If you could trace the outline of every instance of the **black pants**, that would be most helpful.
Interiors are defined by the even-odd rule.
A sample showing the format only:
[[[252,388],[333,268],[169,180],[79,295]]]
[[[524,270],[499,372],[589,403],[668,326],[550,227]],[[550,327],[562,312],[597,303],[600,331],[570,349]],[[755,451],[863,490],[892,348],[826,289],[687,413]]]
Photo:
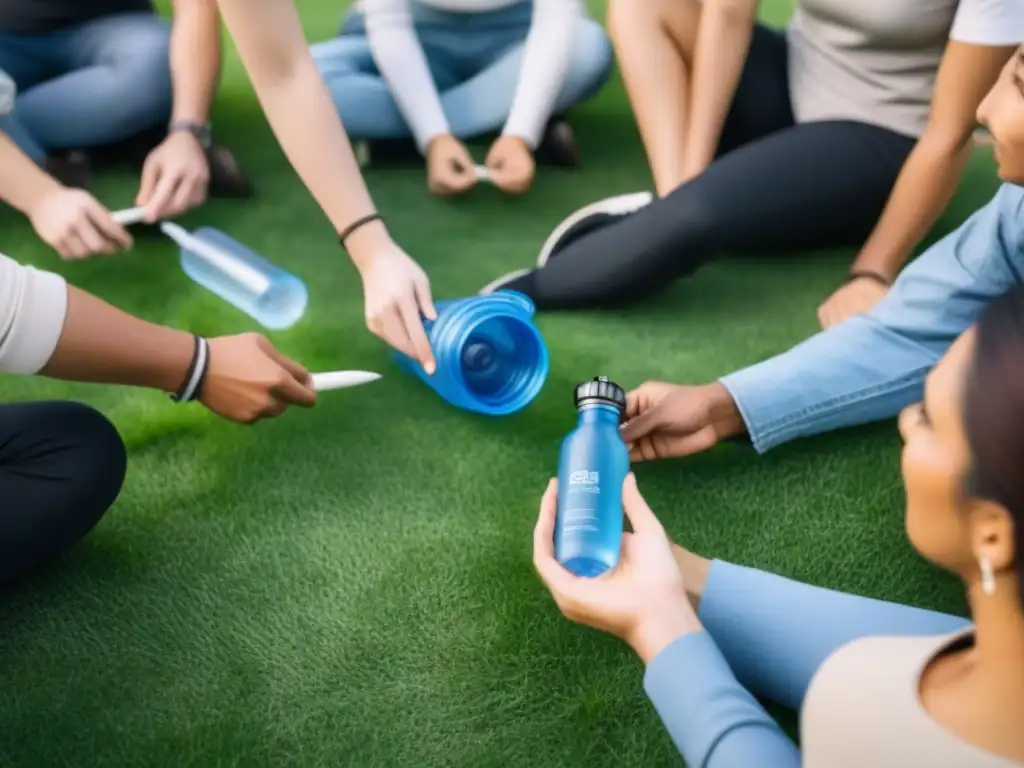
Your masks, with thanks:
[[[0,585],[7,585],[85,536],[98,522],[120,493],[126,470],[126,451],[119,434],[110,422],[95,410],[76,402],[57,402],[0,405]]]
[[[873,125],[850,121],[833,121],[795,124],[788,86],[787,45],[783,34],[759,25],[755,30],[744,70],[725,124],[716,160],[698,177],[629,216],[584,235],[555,254],[544,267],[505,286],[528,294],[540,309],[578,308],[619,304],[644,298],[717,256],[854,246],[862,244],[877,223],[903,164],[917,140]]]

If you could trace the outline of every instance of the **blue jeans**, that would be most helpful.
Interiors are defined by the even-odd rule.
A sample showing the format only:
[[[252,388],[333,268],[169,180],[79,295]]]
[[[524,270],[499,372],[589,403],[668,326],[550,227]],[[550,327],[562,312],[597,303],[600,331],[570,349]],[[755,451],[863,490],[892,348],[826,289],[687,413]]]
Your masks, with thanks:
[[[109,15],[78,26],[43,35],[25,35],[0,32],[0,82],[7,76],[18,89],[13,112],[0,118],[0,130],[8,134],[29,157],[41,162],[48,150],[104,146],[134,136],[169,119],[173,103],[169,61],[170,25],[155,13],[132,13]]]
[[[509,115],[522,65],[524,48],[532,14],[532,2],[523,2],[494,12],[469,14],[444,12],[412,4],[414,23],[453,136],[467,139],[500,130]],[[312,46],[312,53],[350,137],[358,139],[394,139],[411,137],[411,133],[373,59],[362,15],[353,11],[346,19],[340,37]],[[591,97],[606,81],[612,68],[612,48],[600,23],[582,16],[575,31],[571,58],[564,85],[553,109],[556,114]]]
[[[921,399],[925,376],[953,343],[975,321],[988,302],[1024,281],[1024,188],[1005,184],[988,204],[905,268],[884,299],[870,312],[819,333],[786,352],[720,379],[738,406],[754,448],[760,453],[794,439],[893,417],[904,407]]]

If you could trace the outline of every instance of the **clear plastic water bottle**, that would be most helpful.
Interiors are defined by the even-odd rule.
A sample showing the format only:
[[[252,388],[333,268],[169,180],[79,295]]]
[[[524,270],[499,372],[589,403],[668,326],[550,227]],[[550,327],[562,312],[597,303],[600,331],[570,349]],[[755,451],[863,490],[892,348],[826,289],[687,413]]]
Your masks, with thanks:
[[[304,315],[308,301],[307,288],[301,279],[275,265],[219,230],[204,227],[191,234],[177,225],[166,222],[162,225],[163,231],[181,246],[180,263],[185,274],[195,282],[247,314],[268,329],[279,330],[291,327]]]
[[[627,447],[621,437],[619,427],[626,404],[625,391],[605,377],[597,377],[575,387],[575,402],[578,412],[578,425],[563,441],[559,461],[557,510],[554,541],[556,559],[568,570],[581,577],[595,577],[615,568],[619,562],[623,525],[622,487],[630,466]]]
[[[495,294],[436,302],[437,319],[423,322],[438,366],[433,375],[426,375],[420,362],[396,351],[395,358],[401,369],[419,378],[450,404],[470,411],[494,416],[511,414],[525,408],[543,388],[549,369],[548,353],[543,338],[533,322],[534,304],[525,295],[512,291],[500,291]]]

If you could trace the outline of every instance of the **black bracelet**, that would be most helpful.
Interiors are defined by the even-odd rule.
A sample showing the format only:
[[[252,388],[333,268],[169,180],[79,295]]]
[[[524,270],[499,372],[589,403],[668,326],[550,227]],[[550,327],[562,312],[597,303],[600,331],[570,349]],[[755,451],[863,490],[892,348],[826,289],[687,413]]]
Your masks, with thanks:
[[[351,224],[338,235],[339,241],[343,247],[346,247],[345,242],[355,231],[366,224],[376,220],[382,220],[381,214],[375,212],[360,218]]]
[[[199,336],[194,336],[195,346],[192,360],[181,388],[170,396],[173,401],[179,403],[189,402],[199,397],[208,370],[210,357],[208,341]]]
[[[891,287],[891,281],[879,273],[871,270],[851,270],[844,281],[844,285],[855,281],[862,278],[869,279],[886,287]]]

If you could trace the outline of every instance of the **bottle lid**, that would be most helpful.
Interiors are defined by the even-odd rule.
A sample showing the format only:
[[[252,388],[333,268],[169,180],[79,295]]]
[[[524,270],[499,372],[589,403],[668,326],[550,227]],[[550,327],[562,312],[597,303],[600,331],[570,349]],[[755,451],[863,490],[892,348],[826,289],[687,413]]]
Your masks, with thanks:
[[[577,408],[586,402],[600,402],[614,406],[623,412],[626,407],[626,394],[624,390],[606,377],[600,376],[577,385],[574,395],[575,403]]]

